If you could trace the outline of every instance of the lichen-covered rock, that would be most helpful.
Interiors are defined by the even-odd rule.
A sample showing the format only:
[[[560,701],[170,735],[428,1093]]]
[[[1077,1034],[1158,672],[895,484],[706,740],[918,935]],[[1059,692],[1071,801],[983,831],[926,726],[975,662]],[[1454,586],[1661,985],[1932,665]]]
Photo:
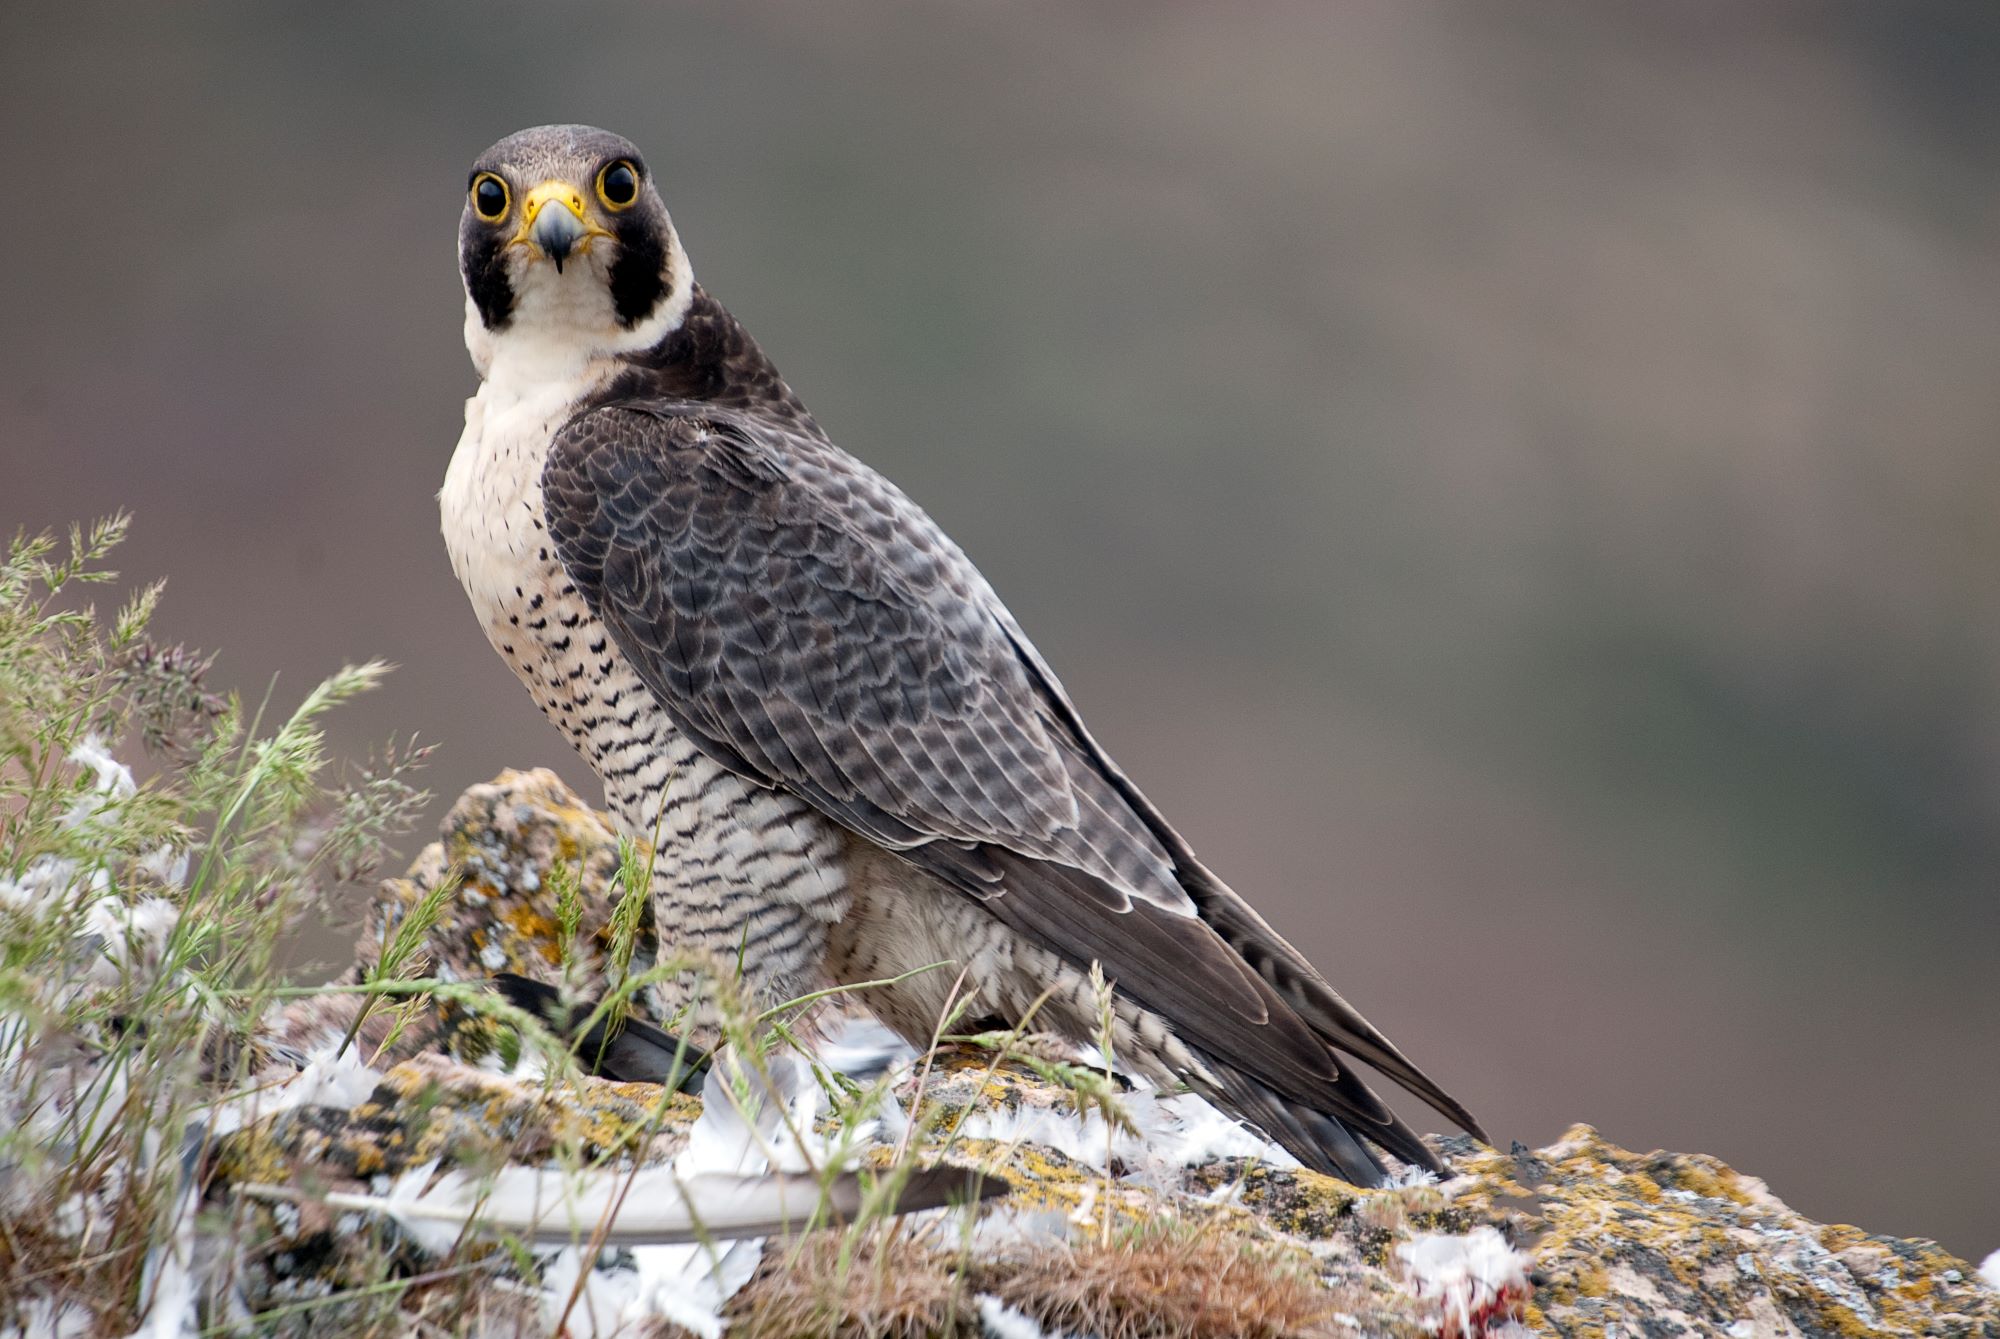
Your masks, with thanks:
[[[451,909],[424,941],[434,974],[447,979],[481,979],[501,970],[555,979],[565,952],[558,933],[558,910],[550,890],[551,871],[563,866],[578,873],[587,895],[580,900],[581,928],[569,953],[581,975],[601,974],[605,962],[612,905],[607,895],[618,863],[618,841],[608,819],[587,807],[552,771],[505,771],[493,782],[468,788],[444,820],[442,838],[422,851],[405,878],[390,881],[372,910],[356,953],[361,962],[375,957],[382,942],[433,887],[452,885]],[[641,970],[652,962],[651,905],[646,907],[636,968]]]
[[[1581,1125],[1540,1151],[1497,1152],[1460,1137],[1438,1141],[1457,1174],[1441,1184],[1420,1179],[1371,1192],[1299,1168],[1255,1136],[1189,1099],[1101,1082],[1082,1086],[990,1050],[946,1049],[858,1098],[851,1091],[820,1117],[820,1136],[839,1134],[843,1101],[875,1101],[870,1137],[853,1150],[864,1163],[891,1166],[913,1149],[1006,1180],[1009,1197],[965,1213],[859,1235],[826,1230],[765,1253],[754,1279],[727,1304],[732,1335],[1185,1335],[2000,1336],[2000,1297],[1969,1266],[1927,1243],[1806,1221],[1757,1182],[1701,1155],[1632,1154]],[[503,1071],[519,1053],[504,1029],[459,1010],[378,1008],[363,1030],[363,1053],[387,1068],[372,1093],[351,1108],[301,1107],[252,1124],[219,1144],[223,1182],[380,1187],[402,1170],[441,1157],[545,1158],[559,1149],[645,1162],[674,1156],[700,1106],[656,1088],[572,1077],[552,1085]],[[358,956],[370,963],[426,892],[455,871],[463,881],[421,952],[441,980],[475,982],[500,970],[585,984],[604,970],[615,841],[607,825],[547,772],[506,773],[452,810],[442,839],[371,910]],[[310,1205],[265,1203],[256,1306],[362,1277],[394,1234]],[[353,1023],[353,998],[293,1008],[277,1032],[298,1050]],[[582,925],[562,944],[549,870],[561,862],[582,872]],[[489,1262],[490,1281],[520,1277],[521,1261]],[[547,1316],[516,1307],[506,1314],[531,1333]],[[656,956],[650,925],[641,932],[636,971]],[[425,1305],[422,1287],[397,1304]]]
[[[1977,1281],[1971,1268],[1929,1241],[1872,1235],[1850,1226],[1815,1224],[1784,1205],[1758,1180],[1702,1155],[1628,1152],[1580,1124],[1547,1149],[1504,1155],[1486,1150],[1454,1153],[1460,1178],[1446,1186],[1456,1210],[1485,1220],[1505,1220],[1530,1249],[1542,1282],[1526,1319],[1563,1336],[1717,1334],[1743,1339],[1789,1336],[2000,1336],[2000,1295]]]

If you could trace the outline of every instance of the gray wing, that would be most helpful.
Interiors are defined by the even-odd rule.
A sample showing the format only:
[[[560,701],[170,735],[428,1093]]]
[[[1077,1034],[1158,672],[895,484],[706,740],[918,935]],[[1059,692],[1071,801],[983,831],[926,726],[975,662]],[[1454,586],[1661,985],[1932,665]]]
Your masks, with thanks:
[[[1248,1084],[1239,1106],[1283,1099],[1334,1115],[1405,1159],[1435,1165],[1434,1157],[1331,1052],[1335,1044],[1369,1060],[1477,1134],[1472,1117],[1404,1059],[1243,902],[1210,875],[1083,730],[1068,699],[969,560],[895,487],[823,440],[677,402],[623,402],[582,413],[557,435],[542,479],[547,524],[570,577],[677,726],[711,757],[752,780],[799,794],[836,821],[936,874],[1007,923],[1081,966],[1095,959],[1126,994],[1167,1019],[1189,1044],[1241,1071]]]
[[[1027,858],[1059,861],[1086,873],[1107,910],[1126,911],[1135,898],[1186,918],[1196,911],[1174,876],[1172,855],[1089,762],[1016,653],[991,592],[967,559],[894,487],[848,457],[770,442],[737,422],[623,405],[591,411],[565,427],[553,446],[542,483],[548,523],[569,573],[676,721],[752,779],[796,791],[856,832],[898,851],[935,843],[998,843]]]

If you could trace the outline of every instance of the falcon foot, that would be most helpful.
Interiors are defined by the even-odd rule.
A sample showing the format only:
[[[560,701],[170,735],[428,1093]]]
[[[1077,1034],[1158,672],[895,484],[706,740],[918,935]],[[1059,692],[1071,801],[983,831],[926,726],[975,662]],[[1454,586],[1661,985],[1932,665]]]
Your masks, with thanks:
[[[585,1027],[599,1001],[575,999],[554,986],[512,973],[500,973],[490,980],[497,992],[510,1003],[543,1021],[557,1036],[569,1039],[571,1051],[590,1074],[616,1081],[668,1084],[686,1093],[699,1094],[710,1064],[708,1054],[640,1018],[627,1018],[615,1027],[604,1021]]]

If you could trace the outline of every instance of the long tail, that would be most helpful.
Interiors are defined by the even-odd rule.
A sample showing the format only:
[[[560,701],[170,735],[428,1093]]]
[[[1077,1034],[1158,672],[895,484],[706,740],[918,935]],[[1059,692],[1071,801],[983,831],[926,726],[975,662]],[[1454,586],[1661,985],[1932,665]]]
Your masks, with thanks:
[[[1314,1106],[1287,1099],[1259,1081],[1225,1064],[1204,1056],[1217,1079],[1216,1088],[1204,1095],[1255,1125],[1308,1168],[1367,1188],[1383,1185],[1388,1175],[1380,1160],[1347,1122],[1362,1123],[1350,1114],[1346,1121]],[[1444,1176],[1448,1169],[1408,1126],[1391,1114],[1386,1124],[1368,1124],[1367,1137],[1405,1162]],[[1344,1071],[1343,1079],[1361,1087],[1358,1078]]]
[[[1332,988],[1295,948],[1264,921],[1248,904],[1202,868],[1187,884],[1205,922],[1249,964],[1331,1049],[1361,1059],[1419,1097],[1483,1143],[1492,1141],[1472,1113],[1402,1054],[1400,1050]],[[1369,1129],[1364,1134],[1407,1160],[1413,1160]]]

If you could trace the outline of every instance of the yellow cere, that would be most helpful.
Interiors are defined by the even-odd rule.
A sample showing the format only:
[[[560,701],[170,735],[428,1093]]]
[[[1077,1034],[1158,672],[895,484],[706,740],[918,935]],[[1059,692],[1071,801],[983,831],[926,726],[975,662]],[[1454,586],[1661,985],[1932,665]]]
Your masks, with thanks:
[[[535,186],[524,198],[521,211],[521,222],[509,245],[536,246],[530,234],[536,220],[544,208],[553,203],[568,208],[584,228],[584,234],[577,244],[578,252],[587,252],[593,238],[614,236],[610,231],[590,218],[584,194],[574,184],[558,179],[549,179]]]

